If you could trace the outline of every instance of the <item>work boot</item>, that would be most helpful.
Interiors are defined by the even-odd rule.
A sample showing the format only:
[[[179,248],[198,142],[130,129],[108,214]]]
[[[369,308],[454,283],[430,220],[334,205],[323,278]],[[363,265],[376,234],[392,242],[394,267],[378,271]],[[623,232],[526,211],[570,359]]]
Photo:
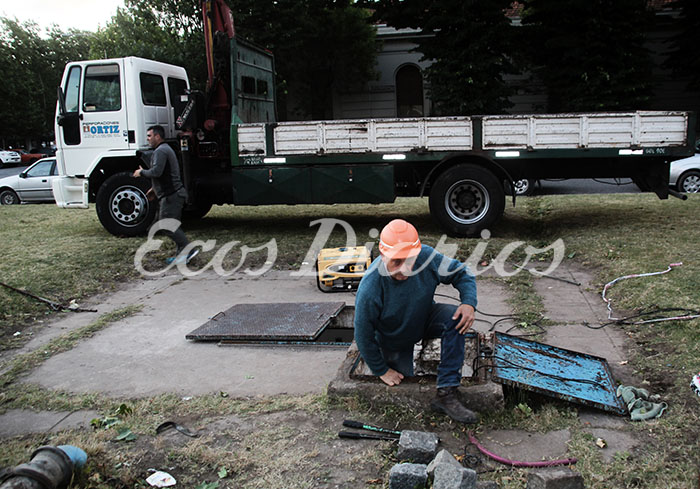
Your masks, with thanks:
[[[450,387],[438,388],[436,397],[431,402],[431,409],[445,414],[457,422],[468,424],[473,424],[478,422],[478,415],[465,407],[459,399],[458,394],[458,390],[456,386]]]

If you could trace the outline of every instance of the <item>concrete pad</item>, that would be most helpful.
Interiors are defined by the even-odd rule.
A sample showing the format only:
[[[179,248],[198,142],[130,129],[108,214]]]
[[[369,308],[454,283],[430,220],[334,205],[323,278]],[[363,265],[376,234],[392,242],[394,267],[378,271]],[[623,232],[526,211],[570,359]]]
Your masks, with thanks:
[[[590,329],[585,324],[596,326],[607,321],[606,307],[599,294],[590,291],[588,287],[592,280],[591,275],[579,269],[562,265],[557,269],[556,274],[581,283],[581,286],[540,278],[535,281],[535,289],[543,299],[547,317],[559,324],[548,327],[543,342],[558,347],[604,358],[608,361],[613,375],[617,378],[625,380],[631,378],[632,372],[624,366],[632,343],[624,332],[613,325],[598,329]]]
[[[521,430],[498,430],[488,431],[478,437],[480,444],[490,451],[502,457],[512,460],[531,462],[567,458],[567,445],[570,439],[570,431],[566,429],[543,433],[533,433]]]
[[[45,411],[37,412],[29,410],[15,409],[0,415],[0,438],[6,438],[33,433],[39,433],[56,432],[69,429],[86,428],[90,428],[90,421],[99,416],[99,412],[89,410],[72,412],[66,411]]]
[[[260,278],[241,275],[225,278],[209,272],[193,278],[175,280],[171,277],[139,282],[135,293],[126,291],[119,294],[119,300],[112,300],[113,309],[136,303],[145,305],[141,312],[111,325],[68,351],[52,357],[28,376],[25,380],[49,388],[66,390],[70,392],[97,392],[112,396],[142,397],[169,392],[185,396],[224,391],[233,396],[270,395],[288,393],[322,392],[345,357],[345,348],[236,346],[218,347],[216,343],[188,341],[183,337],[216,314],[238,303],[281,302],[329,302],[342,301],[354,305],[354,295],[349,293],[324,294],[318,290],[313,277],[291,278],[289,271],[270,271]],[[66,330],[77,321],[89,323],[88,318],[67,317],[68,327],[60,320],[51,329]]]
[[[539,277],[534,282],[535,289],[542,299],[549,318],[554,321],[562,323],[569,322],[585,322],[596,324],[602,322],[606,317],[605,313],[606,309],[600,295],[591,290],[592,276],[587,271],[567,265],[562,264],[553,272],[552,276],[562,278],[574,282],[580,283],[580,286],[546,277]]]
[[[607,447],[598,450],[605,462],[612,462],[615,454],[622,452],[630,452],[642,443],[631,433],[625,431],[603,428],[593,428],[588,430],[594,438],[602,438],[607,443]]]

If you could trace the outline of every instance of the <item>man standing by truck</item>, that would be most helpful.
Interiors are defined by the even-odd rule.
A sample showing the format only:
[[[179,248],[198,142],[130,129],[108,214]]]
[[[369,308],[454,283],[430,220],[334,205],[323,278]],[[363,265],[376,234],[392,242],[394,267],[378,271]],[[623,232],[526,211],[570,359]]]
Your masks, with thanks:
[[[178,161],[175,152],[165,141],[165,132],[163,126],[155,125],[147,128],[147,140],[150,147],[154,149],[151,158],[151,164],[149,169],[139,168],[133,173],[134,177],[144,177],[151,178],[152,187],[147,194],[149,201],[156,197],[159,201],[159,220],[169,218],[181,221],[182,211],[188,195],[181,180]],[[186,256],[181,253],[190,242],[179,225],[175,231],[163,231],[175,242],[177,249],[175,256],[168,258],[167,263],[189,263],[198,253],[199,249],[193,249]]]
[[[465,334],[473,324],[477,301],[475,278],[460,261],[448,258],[428,246],[422,245],[415,227],[404,220],[396,219],[385,226],[380,235],[380,258],[375,260],[361,280],[355,302],[355,339],[362,357],[373,373],[389,386],[396,386],[407,376],[413,376],[413,345],[422,339],[441,338],[441,355],[437,375],[437,395],[431,403],[432,408],[461,423],[476,423],[479,417],[463,405],[458,396],[465,351]],[[452,284],[460,293],[461,305],[437,304],[433,298],[439,283]]]

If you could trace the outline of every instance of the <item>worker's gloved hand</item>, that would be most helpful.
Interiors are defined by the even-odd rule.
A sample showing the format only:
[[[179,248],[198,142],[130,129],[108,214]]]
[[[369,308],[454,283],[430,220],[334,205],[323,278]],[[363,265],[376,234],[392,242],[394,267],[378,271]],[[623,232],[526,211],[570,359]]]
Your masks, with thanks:
[[[460,334],[464,334],[470,329],[474,322],[475,315],[475,311],[473,306],[466,304],[461,304],[457,309],[455,313],[451,319],[455,320],[459,319],[459,321],[455,328],[459,331]]]
[[[380,376],[380,379],[385,383],[390,386],[398,385],[404,377],[401,373],[389,368],[386,373]]]

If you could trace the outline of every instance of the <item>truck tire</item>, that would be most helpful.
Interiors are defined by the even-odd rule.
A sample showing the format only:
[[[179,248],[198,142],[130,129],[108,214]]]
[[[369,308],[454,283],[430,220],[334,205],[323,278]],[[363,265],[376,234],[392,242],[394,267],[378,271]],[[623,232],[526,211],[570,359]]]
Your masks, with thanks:
[[[478,236],[479,232],[492,224],[502,216],[505,205],[505,194],[502,182],[492,173],[488,170],[479,166],[470,164],[461,164],[448,169],[437,177],[433,184],[430,192],[429,201],[430,210],[433,217],[446,231],[450,236],[463,237],[469,237]]]
[[[145,234],[157,215],[158,206],[156,201],[149,202],[145,194],[151,186],[147,178],[134,178],[130,172],[122,172],[109,177],[98,190],[96,198],[96,209],[99,220],[105,229],[113,235],[131,237]]]

